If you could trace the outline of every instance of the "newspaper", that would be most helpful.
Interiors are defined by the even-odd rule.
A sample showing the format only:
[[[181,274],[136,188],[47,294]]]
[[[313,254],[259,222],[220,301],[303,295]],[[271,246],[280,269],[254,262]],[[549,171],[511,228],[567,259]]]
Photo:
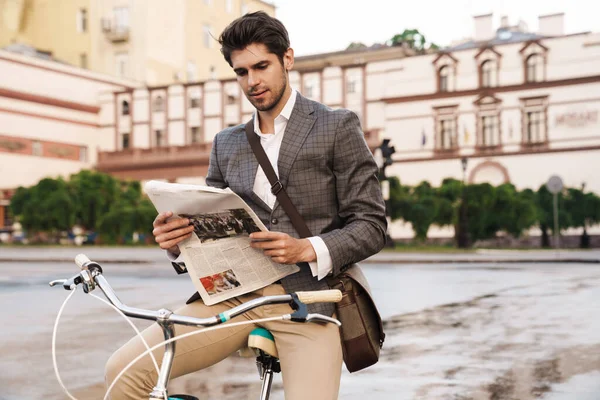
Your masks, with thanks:
[[[158,212],[172,211],[175,217],[188,218],[195,227],[194,234],[179,245],[188,272],[195,287],[206,305],[212,305],[233,297],[257,290],[299,270],[299,266],[279,264],[263,254],[263,250],[251,248],[249,233],[268,230],[255,213],[239,196],[229,189],[221,189],[198,185],[168,183],[157,181],[148,181],[144,188]]]

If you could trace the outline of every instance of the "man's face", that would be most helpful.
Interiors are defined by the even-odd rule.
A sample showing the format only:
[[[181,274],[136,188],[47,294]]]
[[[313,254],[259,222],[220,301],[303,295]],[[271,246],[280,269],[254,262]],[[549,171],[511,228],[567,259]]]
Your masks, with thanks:
[[[278,105],[283,96],[288,85],[287,72],[293,67],[293,51],[290,49],[284,54],[283,65],[276,54],[270,53],[264,44],[254,43],[241,50],[234,50],[231,55],[232,66],[237,76],[237,80],[248,99],[258,111],[270,111]]]

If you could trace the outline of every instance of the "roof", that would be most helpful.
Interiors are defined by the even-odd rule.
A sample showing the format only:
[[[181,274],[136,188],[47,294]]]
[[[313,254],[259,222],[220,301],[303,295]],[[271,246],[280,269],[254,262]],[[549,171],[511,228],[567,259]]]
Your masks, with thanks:
[[[57,62],[65,64],[61,61],[53,57],[51,52],[39,50],[31,46],[19,43],[13,43],[1,49],[9,52],[45,60]]]
[[[528,41],[545,38],[545,36],[530,32],[524,32],[503,28],[498,29],[494,38],[484,41],[480,41],[470,40],[461,44],[445,48],[444,51],[454,51],[478,48],[485,46],[494,46],[503,44],[527,42]]]

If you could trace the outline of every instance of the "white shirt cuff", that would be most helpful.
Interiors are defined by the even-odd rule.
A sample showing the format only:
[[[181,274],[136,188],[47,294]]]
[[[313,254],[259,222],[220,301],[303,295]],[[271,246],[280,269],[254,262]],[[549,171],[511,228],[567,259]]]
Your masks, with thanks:
[[[179,264],[183,264],[184,262],[184,260],[181,253],[177,256],[173,253],[169,251],[167,251],[167,256],[169,260],[169,261],[174,262]]]
[[[313,277],[317,277],[318,281],[319,280],[323,279],[333,268],[331,256],[327,247],[323,239],[317,236],[307,238],[310,242],[316,254],[317,258],[316,262],[309,262]]]

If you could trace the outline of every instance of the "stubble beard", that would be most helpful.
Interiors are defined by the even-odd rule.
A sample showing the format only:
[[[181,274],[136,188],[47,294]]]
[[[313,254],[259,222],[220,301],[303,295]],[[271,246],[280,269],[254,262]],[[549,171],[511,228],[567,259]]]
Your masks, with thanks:
[[[276,107],[279,103],[283,97],[285,90],[287,86],[287,76],[284,69],[283,76],[281,88],[279,89],[277,93],[271,92],[275,96],[271,102],[265,103],[261,103],[255,99],[248,95],[249,100],[258,111],[269,111]]]

